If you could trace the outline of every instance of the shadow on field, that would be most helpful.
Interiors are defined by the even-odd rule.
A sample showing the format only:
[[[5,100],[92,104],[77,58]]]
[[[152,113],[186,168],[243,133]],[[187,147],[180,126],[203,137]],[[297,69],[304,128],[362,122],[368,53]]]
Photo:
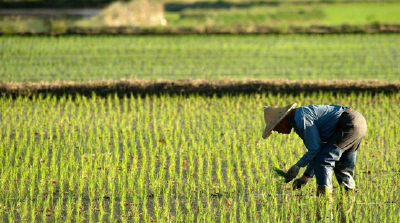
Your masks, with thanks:
[[[290,94],[295,95],[322,92],[343,93],[394,93],[400,91],[400,82],[393,82],[374,80],[359,80],[355,81],[345,80],[323,81],[293,81],[273,80],[269,81],[259,80],[219,80],[215,81],[197,80],[187,80],[169,81],[163,80],[157,81],[135,80],[121,80],[119,81],[98,81],[82,83],[80,82],[63,82],[41,83],[0,83],[0,97],[10,97],[42,95],[42,96],[49,95],[62,96],[69,95],[73,96],[78,95],[92,96],[94,94],[101,97],[105,97],[109,95],[126,96],[165,95],[192,95],[215,96],[245,94]]]
[[[203,2],[199,1],[195,2],[185,2],[165,3],[164,9],[167,11],[180,11],[186,9],[226,9],[235,7],[238,8],[245,8],[261,6],[278,6],[284,4],[302,5],[321,4],[337,4],[336,0],[326,0],[318,1],[314,0],[296,1],[288,0],[290,1],[281,1],[277,0],[273,1],[262,1],[240,2],[235,2],[223,1],[219,0],[214,2],[207,1]],[[0,8],[99,8],[104,7],[112,1],[110,0],[88,1],[80,1],[76,0],[72,1],[15,1],[5,1],[0,0]],[[352,0],[348,0],[340,3],[358,3],[361,1]]]
[[[187,9],[219,9],[242,8],[260,7],[264,6],[275,7],[282,5],[307,5],[330,4],[337,4],[339,3],[333,0],[311,1],[261,1],[239,2],[227,2],[223,1],[209,2],[203,2],[183,3],[185,2],[177,3],[164,3],[164,11],[181,11]],[[344,2],[340,2],[341,4],[352,3],[360,3],[360,1],[355,1],[349,0]]]
[[[205,2],[183,3],[165,3],[164,6],[164,10],[167,11],[181,11],[187,9],[220,9],[241,8],[246,8],[262,6],[268,6],[272,7],[274,6],[278,6],[282,4],[282,2],[276,1],[269,1],[247,2],[225,2],[219,1],[217,2]],[[306,3],[301,3],[304,4]]]

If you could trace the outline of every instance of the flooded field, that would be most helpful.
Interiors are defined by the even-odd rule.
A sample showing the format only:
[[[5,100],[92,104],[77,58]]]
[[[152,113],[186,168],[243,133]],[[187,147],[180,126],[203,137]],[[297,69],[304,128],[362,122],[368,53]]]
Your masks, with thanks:
[[[212,97],[191,96],[118,97],[111,96],[104,98],[97,97],[57,98],[51,96],[28,98],[1,98],[0,161],[0,219],[11,222],[20,221],[99,221],[168,222],[172,221],[189,222],[197,221],[204,222],[268,221],[273,222],[313,222],[326,218],[334,221],[375,222],[399,222],[400,199],[399,138],[400,131],[398,118],[400,94],[383,94],[369,95],[314,93],[296,96],[284,95],[251,95]],[[295,102],[301,105],[331,103],[349,105],[364,115],[368,124],[368,132],[358,152],[355,177],[357,186],[354,194],[343,194],[334,178],[334,193],[332,202],[317,198],[315,180],[311,180],[301,191],[291,191],[291,184],[284,184],[281,178],[275,175],[272,166],[278,166],[285,170],[306,151],[301,139],[293,134],[289,136],[274,134],[267,140],[262,139],[263,120],[262,105],[285,105]]]

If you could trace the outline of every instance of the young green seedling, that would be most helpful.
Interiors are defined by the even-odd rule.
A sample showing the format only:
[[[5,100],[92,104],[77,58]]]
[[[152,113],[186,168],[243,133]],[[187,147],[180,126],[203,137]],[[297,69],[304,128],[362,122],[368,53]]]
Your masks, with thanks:
[[[284,178],[286,174],[286,172],[282,170],[278,167],[273,167],[274,172],[275,170],[276,175],[277,175]]]

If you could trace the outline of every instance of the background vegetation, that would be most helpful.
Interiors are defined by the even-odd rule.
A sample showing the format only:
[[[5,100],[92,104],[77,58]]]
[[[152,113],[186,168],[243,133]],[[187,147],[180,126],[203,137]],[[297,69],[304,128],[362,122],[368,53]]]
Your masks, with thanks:
[[[296,3],[305,3],[309,4],[322,3],[354,3],[377,2],[381,3],[386,2],[396,2],[397,0],[338,0],[153,0],[157,2],[173,3],[204,4],[218,4],[222,5],[225,3],[260,4],[264,3],[269,4]],[[124,2],[131,1],[129,0],[0,0],[0,5],[7,7],[19,7],[23,6],[28,7],[57,7],[80,6],[100,6],[106,3],[117,2],[117,1]]]
[[[0,5],[1,7],[12,8],[20,8],[18,7],[27,8],[50,7],[100,7],[112,2],[116,2],[116,0],[0,0]],[[117,0],[123,2],[129,1],[130,0]]]
[[[248,32],[259,32],[263,33],[276,32],[291,32],[316,26],[329,27],[349,26],[347,32],[379,32],[383,31],[400,32],[400,3],[396,1],[299,1],[292,0],[278,1],[208,1],[204,2],[194,1],[184,1],[180,2],[170,1],[149,1],[137,0],[130,4],[118,3],[95,6],[100,2],[94,1],[50,1],[16,2],[20,4],[28,3],[33,5],[20,7],[38,7],[42,4],[54,4],[46,7],[60,7],[59,11],[55,11],[50,15],[41,15],[39,10],[36,15],[24,12],[9,13],[6,9],[0,10],[0,33],[51,33],[56,34],[81,32],[86,33],[98,32],[102,30],[107,33],[122,32],[109,29],[113,23],[113,27],[125,28],[129,27],[138,29],[150,26],[153,28],[145,30],[147,33],[168,32],[186,33],[229,32],[233,33]],[[97,7],[92,13],[86,14],[70,12],[67,14],[61,9],[78,3],[89,5],[85,7]],[[139,18],[143,17],[140,13],[155,16],[162,15],[161,22],[136,23],[136,19],[127,19],[125,15],[135,16]],[[105,16],[122,22],[115,21],[111,23],[103,22]],[[137,33],[139,30],[131,29],[127,33]],[[393,28],[381,28],[390,24]],[[7,8],[7,6],[0,3],[1,8]],[[9,5],[9,7],[17,7],[18,5]],[[125,20],[134,22],[128,23],[124,22]],[[325,32],[331,32],[328,28]]]

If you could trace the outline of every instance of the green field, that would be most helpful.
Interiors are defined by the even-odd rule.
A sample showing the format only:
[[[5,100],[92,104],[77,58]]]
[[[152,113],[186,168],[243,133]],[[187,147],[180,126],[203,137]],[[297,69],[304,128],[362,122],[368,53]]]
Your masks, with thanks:
[[[220,222],[315,222],[317,209],[324,219],[326,213],[331,213],[335,223],[344,217],[355,222],[400,222],[400,208],[400,157],[399,144],[400,124],[398,119],[400,94],[384,95],[335,95],[325,93],[294,96],[282,95],[278,96],[266,95],[208,97],[192,96],[188,97],[168,96],[136,98],[97,97],[88,98],[79,96],[75,99],[67,98],[42,97],[12,99],[0,97],[0,221],[49,222],[127,222]],[[358,153],[356,171],[357,192],[355,196],[342,196],[336,182],[331,212],[325,210],[323,200],[317,202],[315,180],[311,181],[302,191],[291,191],[291,184],[285,184],[274,174],[273,166],[288,169],[306,150],[300,138],[293,134],[288,136],[275,134],[265,141],[261,138],[263,123],[262,105],[286,105],[295,101],[300,105],[334,103],[352,106],[364,115],[368,124],[368,131]]]
[[[222,32],[235,33],[266,33],[315,32],[312,27],[319,26],[325,27],[325,32],[382,32],[381,28],[389,25],[394,26],[398,34],[400,21],[400,3],[393,1],[373,1],[363,2],[357,1],[239,1],[173,2],[168,1],[158,4],[163,4],[161,12],[165,16],[166,24],[154,24],[148,28],[145,22],[139,25],[122,23],[121,30],[127,27],[134,27],[147,33],[218,33]],[[25,15],[24,13],[11,15],[7,13],[3,15],[0,10],[0,33],[10,34],[15,33],[48,33],[53,34],[68,33],[101,31],[111,33],[116,33],[103,19],[112,16],[105,5],[101,8],[109,15],[102,14],[101,9],[93,15],[79,16],[63,15],[61,10],[51,15]],[[115,15],[120,15],[125,10],[123,8],[113,10]],[[141,31],[130,29],[133,34]],[[60,7],[63,3],[59,2],[54,5]],[[157,12],[147,11],[149,15]],[[342,25],[348,28],[345,30],[341,29]],[[120,22],[125,20],[121,17]]]
[[[312,25],[339,26],[344,24],[351,25],[386,24],[400,24],[400,18],[399,12],[400,8],[400,3],[372,3],[322,4],[289,4],[267,5],[258,5],[255,4],[249,7],[237,7],[233,6],[225,9],[202,8],[185,9],[178,12],[166,12],[166,18],[170,27],[177,27],[181,26],[203,28],[213,28],[218,27],[222,30],[228,30],[237,27],[244,27],[248,28],[259,27],[274,27],[278,29],[289,29],[290,26],[307,27]]]
[[[395,34],[362,34],[358,35],[213,35],[209,36],[195,35],[183,36],[99,36],[28,37],[8,36],[0,36],[0,82],[31,82],[63,80],[68,81],[76,81],[132,79],[145,79],[149,80],[160,79],[176,80],[181,79],[204,79],[208,80],[223,79],[288,79],[292,80],[375,79],[394,81],[398,81],[400,76],[400,37]]]

